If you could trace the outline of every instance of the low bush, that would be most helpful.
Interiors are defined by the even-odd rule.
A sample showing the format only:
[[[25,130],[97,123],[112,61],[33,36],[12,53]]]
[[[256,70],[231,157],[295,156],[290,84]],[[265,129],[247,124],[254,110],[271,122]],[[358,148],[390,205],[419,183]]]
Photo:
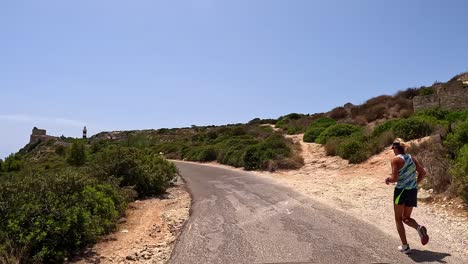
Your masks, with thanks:
[[[457,123],[452,133],[448,135],[446,140],[444,142],[452,158],[456,158],[458,156],[458,152],[464,145],[468,144],[468,119],[463,122]]]
[[[74,141],[72,144],[67,161],[70,165],[76,166],[80,166],[84,164],[86,161],[86,156],[85,147],[84,143],[83,143],[79,141]]]
[[[17,153],[18,154],[11,154],[7,157],[3,163],[2,168],[3,166],[3,171],[7,172],[20,171],[24,165],[23,162],[21,155]]]
[[[331,126],[336,124],[336,121],[333,119],[325,117],[322,117],[312,122],[306,131],[303,140],[306,142],[315,142],[315,141],[320,134],[327,128]]]
[[[432,108],[434,109],[429,109],[416,112],[415,115],[416,116],[430,116],[435,118],[438,120],[445,120],[448,114],[450,114],[450,111],[439,108]]]
[[[406,140],[410,140],[427,136],[431,134],[433,130],[434,123],[426,119],[428,118],[415,117],[411,117],[411,118],[399,120],[393,127],[394,132],[396,137],[400,137]]]
[[[69,171],[51,175],[43,174],[16,176],[0,182],[0,198],[1,202],[0,211],[0,262],[5,263],[10,261],[26,263],[61,262],[75,251],[80,249],[89,243],[95,242],[99,236],[113,230],[123,208],[123,200],[116,185],[109,183],[101,183],[93,179],[75,172]]]
[[[386,147],[391,145],[394,139],[396,138],[393,132],[394,131],[386,131],[382,133],[377,137],[375,139],[377,148],[373,151],[371,150],[372,153],[375,154],[379,153],[382,150]]]
[[[315,141],[317,138],[326,128],[320,127],[311,127],[313,128],[309,128],[305,133],[303,137],[303,141],[306,142],[315,142]]]
[[[134,182],[131,182],[132,185],[135,185],[135,189],[140,197],[146,197],[159,194],[164,193],[178,172],[176,166],[172,163],[166,160],[162,156],[155,154],[147,154],[142,156],[139,162],[138,171],[138,177],[134,177]]]
[[[246,170],[251,170],[266,169],[268,165],[268,160],[281,160],[290,157],[291,153],[290,149],[287,145],[284,138],[280,135],[274,135],[271,136],[264,141],[258,144],[248,147],[243,155],[242,159]]]
[[[217,159],[217,152],[215,148],[211,146],[201,146],[197,147],[194,147],[184,154],[183,158],[187,159],[187,160],[203,162],[213,161]]]
[[[288,136],[289,135],[293,135],[298,134],[303,132],[303,129],[301,127],[293,126],[294,127],[289,127],[287,131]]]
[[[468,119],[468,108],[467,110],[459,111],[454,111],[449,113],[445,116],[445,120],[451,123],[463,122],[464,121]]]
[[[451,171],[454,177],[454,181],[455,187],[458,193],[459,193],[466,203],[468,203],[468,144],[465,144],[460,150],[452,168]]]
[[[425,87],[420,89],[418,95],[422,96],[431,95],[435,93],[435,89],[432,87]]]
[[[330,126],[326,129],[316,138],[316,142],[321,144],[325,144],[330,138],[341,138],[348,137],[354,134],[359,135],[357,134],[362,134],[362,128],[359,126],[347,124],[338,124]]]
[[[62,145],[57,145],[55,148],[55,153],[60,156],[65,156],[66,152],[66,150],[64,146]]]
[[[337,155],[344,159],[348,159],[350,163],[359,163],[365,161],[370,156],[368,152],[367,145],[362,141],[358,139],[354,138],[350,138],[343,140],[338,146],[336,151]]]
[[[111,178],[117,178],[120,182],[120,187],[130,186],[134,187],[137,192],[139,197],[145,197],[157,194],[163,193],[169,185],[170,181],[174,178],[177,172],[176,166],[169,162],[159,155],[155,154],[147,153],[141,150],[134,148],[128,148],[116,146],[106,149],[97,155],[90,169],[90,173],[97,178],[104,180]]]
[[[381,135],[383,133],[388,131],[392,131],[396,123],[398,123],[399,119],[392,119],[378,125],[373,129],[372,135],[373,137],[377,137]]]

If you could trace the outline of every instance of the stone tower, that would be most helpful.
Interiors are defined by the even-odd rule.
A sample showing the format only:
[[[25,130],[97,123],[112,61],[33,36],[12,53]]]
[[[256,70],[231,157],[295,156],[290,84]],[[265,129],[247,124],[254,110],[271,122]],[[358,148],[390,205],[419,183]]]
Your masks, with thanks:
[[[86,126],[84,126],[83,131],[83,139],[86,139],[87,137],[87,130]]]
[[[32,144],[36,143],[40,141],[45,141],[49,139],[51,137],[47,136],[46,131],[45,129],[39,129],[36,127],[35,126],[32,130],[32,133],[30,137],[30,142],[28,143]]]

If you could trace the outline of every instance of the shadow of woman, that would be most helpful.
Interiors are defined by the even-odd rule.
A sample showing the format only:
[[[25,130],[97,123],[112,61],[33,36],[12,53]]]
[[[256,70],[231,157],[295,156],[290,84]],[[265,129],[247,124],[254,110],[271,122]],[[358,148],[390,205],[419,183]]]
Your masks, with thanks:
[[[422,251],[417,249],[412,249],[410,254],[407,255],[415,262],[429,262],[448,263],[443,258],[447,257],[452,255],[447,253],[436,252],[425,250]]]

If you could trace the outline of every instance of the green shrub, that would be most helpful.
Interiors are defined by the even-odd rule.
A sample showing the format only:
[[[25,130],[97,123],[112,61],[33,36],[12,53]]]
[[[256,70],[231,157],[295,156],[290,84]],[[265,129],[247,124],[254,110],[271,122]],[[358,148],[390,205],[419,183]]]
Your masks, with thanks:
[[[317,138],[326,128],[320,127],[311,127],[313,128],[309,128],[305,133],[303,137],[303,141],[306,142],[315,142],[315,141]]]
[[[198,147],[194,147],[190,149],[187,153],[185,153],[183,157],[189,160],[194,161],[198,161],[203,162],[212,161],[216,160],[217,156],[217,153],[215,148],[211,146],[202,146]]]
[[[435,89],[432,87],[424,87],[419,90],[419,94],[418,95],[422,96],[431,95],[435,93]]]
[[[75,166],[79,166],[83,165],[86,161],[86,157],[85,146],[82,142],[78,141],[74,141],[71,146],[70,153],[67,159],[67,162],[71,165]]]
[[[0,245],[10,248],[10,252],[2,252],[7,255],[0,257],[0,262],[4,262],[7,258],[20,260],[23,263],[63,262],[64,258],[69,256],[89,243],[95,242],[99,236],[108,232],[114,228],[122,209],[123,201],[116,186],[109,183],[100,183],[89,177],[71,171],[50,175],[41,174],[29,175],[19,175],[0,182],[0,198],[2,202],[0,208]]]
[[[136,186],[136,190],[140,197],[145,197],[154,195],[164,193],[169,186],[170,183],[174,178],[178,172],[176,166],[159,155],[145,154],[147,155],[143,155],[139,162],[138,171],[137,177],[134,178],[134,182],[131,184]]]
[[[248,145],[238,144],[240,145],[234,145],[230,147],[225,151],[220,152],[218,155],[217,159],[220,163],[236,167],[244,167],[243,156],[245,152],[245,151],[248,147]]]
[[[287,131],[288,136],[289,135],[293,135],[298,134],[303,132],[303,129],[301,127],[293,126],[294,127],[289,127]]]
[[[149,136],[143,133],[128,133],[127,140],[123,142],[122,142],[124,146],[129,147],[133,147],[142,149],[150,146],[151,144],[151,140]]]
[[[347,139],[346,139],[340,143],[337,149],[337,153],[341,158],[349,160],[350,163],[359,163],[365,161],[370,156],[368,152],[366,144],[360,140],[353,138],[349,138]]]
[[[55,153],[60,156],[65,156],[66,152],[66,150],[64,146],[62,145],[57,145],[55,148]]]
[[[3,166],[4,163],[2,159],[0,159],[0,172],[4,171],[3,170],[4,164]]]
[[[453,174],[456,187],[458,192],[467,204],[468,202],[468,144],[465,144],[460,150],[456,159],[454,165],[451,170],[452,175]]]
[[[267,169],[269,159],[270,160],[279,160],[290,157],[291,151],[287,145],[284,138],[280,135],[275,135],[271,136],[264,141],[256,145],[250,146],[246,149],[243,155],[242,159],[244,164],[244,169],[248,170]]]
[[[325,144],[328,140],[328,139],[336,137],[337,138],[341,138],[348,137],[354,134],[362,134],[362,128],[358,126],[354,125],[346,124],[337,124],[329,127],[325,130],[317,137],[316,142],[321,144]]]
[[[312,122],[306,131],[304,135],[304,139],[302,139],[306,142],[315,142],[315,141],[320,134],[327,128],[331,126],[336,124],[336,121],[333,119],[325,117],[322,117]]]
[[[389,120],[376,126],[373,131],[372,134],[373,137],[377,137],[383,133],[387,131],[392,131],[396,123],[398,123],[399,119],[391,119],[393,120]]]
[[[280,119],[275,123],[275,127],[278,128],[283,128],[285,127],[287,122],[285,120],[281,119]]]
[[[435,118],[438,120],[445,120],[450,111],[439,108],[432,108],[434,109],[430,109],[419,111],[416,114],[415,112],[415,116],[430,116]]]
[[[7,157],[3,163],[3,171],[7,172],[20,171],[22,168],[24,164],[22,157],[19,153],[15,153],[17,154],[11,154]]]
[[[310,128],[315,127],[319,127],[328,128],[328,127],[336,124],[336,121],[333,119],[325,117],[322,117],[318,119],[314,121],[313,121],[309,127]]]
[[[382,133],[377,137],[373,139],[376,141],[376,148],[373,150],[370,151],[374,154],[380,153],[379,152],[384,148],[391,145],[393,141],[395,138],[393,131],[386,131]]]
[[[153,150],[157,153],[158,153],[162,152],[166,158],[173,159],[182,159],[184,154],[187,152],[188,146],[186,143],[177,141],[178,142],[165,142],[158,144],[156,144],[153,148]]]
[[[448,150],[452,157],[456,157],[458,155],[458,151],[465,145],[468,144],[468,119],[463,122],[457,124],[454,129],[453,133],[449,134],[444,142]]]
[[[261,151],[259,145],[255,145],[247,148],[244,153],[243,158],[244,168],[247,170],[256,170],[261,169],[264,161],[262,157]]]
[[[410,140],[419,138],[427,136],[431,134],[433,130],[434,123],[427,120],[428,118],[415,117],[411,117],[411,118],[400,120],[394,125],[393,130],[396,137],[402,138],[406,140]]]
[[[453,123],[460,122],[464,121],[468,119],[468,110],[464,110],[460,111],[453,111],[447,114],[445,118],[448,122]]]
[[[111,178],[116,178],[120,180],[120,186],[133,186],[137,192],[139,197],[145,197],[164,192],[169,185],[169,183],[175,176],[177,172],[175,165],[167,161],[159,155],[155,154],[147,153],[135,148],[115,147],[111,147],[98,154],[90,168],[90,173],[97,178],[104,180]]]

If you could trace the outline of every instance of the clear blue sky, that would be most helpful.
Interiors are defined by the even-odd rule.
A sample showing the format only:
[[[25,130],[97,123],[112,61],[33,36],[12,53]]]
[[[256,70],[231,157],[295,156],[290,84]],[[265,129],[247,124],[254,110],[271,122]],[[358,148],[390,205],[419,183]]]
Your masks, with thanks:
[[[82,126],[86,124],[91,135],[106,130],[120,130],[234,123],[247,121],[256,117],[272,118],[293,112],[312,113],[325,111],[348,102],[358,104],[373,96],[394,93],[398,90],[447,80],[457,73],[468,70],[468,1],[374,1],[253,0],[121,1],[114,0],[84,1],[26,1],[0,1],[0,158],[16,151],[27,143],[33,125],[44,128],[53,135],[80,136]]]

